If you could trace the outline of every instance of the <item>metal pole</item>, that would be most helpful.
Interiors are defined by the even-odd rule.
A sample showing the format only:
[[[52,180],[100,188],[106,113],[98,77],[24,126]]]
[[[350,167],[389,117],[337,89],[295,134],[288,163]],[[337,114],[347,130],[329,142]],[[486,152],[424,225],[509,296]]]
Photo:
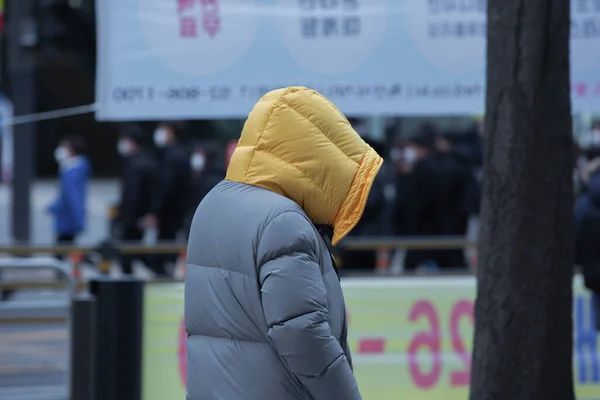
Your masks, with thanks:
[[[34,17],[35,5],[35,0],[8,0],[7,9],[8,32],[7,39],[7,56],[9,65],[8,72],[9,77],[8,82],[16,116],[35,112],[35,60],[32,49],[37,45],[37,30]],[[14,126],[14,170],[12,186],[12,229],[13,239],[18,242],[27,242],[30,238],[30,186],[34,178],[35,166],[35,125],[30,123]]]
[[[73,300],[72,306],[71,323],[71,363],[70,400],[95,400],[95,392],[94,373],[96,349],[96,306],[94,297],[88,293],[77,295]]]
[[[144,282],[134,278],[115,279],[107,277],[91,281],[90,290],[96,300],[96,335],[97,341],[95,367],[95,390],[96,400],[141,400],[142,362],[142,343],[143,299]]]

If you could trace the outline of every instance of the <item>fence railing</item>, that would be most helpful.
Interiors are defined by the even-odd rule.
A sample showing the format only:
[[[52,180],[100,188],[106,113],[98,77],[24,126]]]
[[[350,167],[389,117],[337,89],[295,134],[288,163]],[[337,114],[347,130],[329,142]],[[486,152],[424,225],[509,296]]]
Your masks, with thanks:
[[[0,291],[8,291],[29,288],[38,288],[62,290],[66,292],[68,299],[71,299],[76,290],[77,284],[73,278],[70,270],[64,262],[49,257],[39,258],[41,257],[14,258],[0,258]],[[26,275],[35,271],[47,271],[59,276],[61,279],[50,281],[41,281],[33,279],[24,279],[21,277],[15,280],[7,281],[5,274],[11,270],[19,272],[19,275]],[[0,303],[0,322],[6,322],[8,315],[17,314],[16,312],[12,313],[11,310],[16,309],[15,302]],[[65,317],[57,317],[49,313],[34,320],[46,318],[50,320],[60,320],[64,321]],[[16,306],[20,305],[17,301]]]
[[[91,253],[113,252],[117,254],[125,254],[129,255],[140,254],[146,255],[153,254],[179,254],[186,251],[186,243],[162,242],[154,244],[146,244],[123,242],[104,242],[100,246],[58,245],[0,245],[0,254],[9,254],[15,256],[23,256],[37,254],[55,254],[66,255],[77,252],[86,254]],[[342,249],[351,251],[360,250],[378,250],[382,249],[395,250],[422,250],[427,249],[434,250],[472,248],[478,245],[476,241],[467,240],[463,237],[408,238],[391,237],[353,237],[345,239],[338,245]]]
[[[149,256],[163,254],[177,254],[184,259],[187,247],[186,243],[178,242],[162,242],[151,244],[144,244],[137,242],[128,242],[106,241],[97,246],[85,245],[0,245],[0,254],[10,255],[10,260],[19,260],[19,257],[28,257],[42,255],[56,255],[69,256],[73,267],[70,282],[76,292],[81,289],[87,284],[81,277],[81,264],[85,255],[96,254],[98,258],[95,268],[102,274],[108,274],[111,269],[112,262],[118,259],[120,255],[138,255]],[[391,251],[464,249],[474,248],[478,245],[476,241],[467,240],[463,237],[406,238],[402,237],[352,237],[344,239],[337,247],[343,251],[377,251],[375,271],[385,274],[390,264]],[[0,290],[20,290],[59,289],[63,287],[63,283],[54,281],[24,281],[16,280],[8,281],[0,279]],[[21,258],[17,265],[30,265],[29,258]],[[163,279],[157,280],[161,282],[180,281],[180,279]]]
[[[66,292],[66,299],[57,307],[52,308],[45,304],[43,305],[38,303],[30,304],[26,301],[12,301],[0,303],[0,324],[4,325],[11,324],[35,324],[64,323],[68,332],[72,332],[73,324],[71,314],[75,291],[75,284],[69,271],[63,262],[50,258],[2,258],[0,261],[0,272],[5,273],[11,270],[18,270],[20,274],[36,271],[47,271],[59,275],[62,289]],[[71,363],[67,363],[66,368],[67,372],[66,377],[68,387],[70,386],[71,372]],[[72,349],[67,348],[67,359],[71,359]]]
[[[345,250],[353,251],[362,250],[439,250],[460,249],[473,248],[477,247],[477,241],[470,240],[460,237],[405,238],[401,237],[353,237],[345,239],[340,243],[340,247]]]

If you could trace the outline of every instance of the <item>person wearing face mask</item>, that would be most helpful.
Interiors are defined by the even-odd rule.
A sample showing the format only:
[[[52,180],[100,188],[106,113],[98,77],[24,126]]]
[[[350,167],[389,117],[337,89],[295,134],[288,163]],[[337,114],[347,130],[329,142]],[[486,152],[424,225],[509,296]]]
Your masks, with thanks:
[[[189,212],[185,222],[186,229],[188,232],[196,208],[209,191],[221,181],[225,176],[225,170],[219,157],[220,150],[218,146],[212,143],[200,143],[195,146],[190,162],[192,173],[191,180]]]
[[[120,238],[125,241],[141,241],[144,235],[144,231],[138,221],[149,212],[151,199],[154,187],[154,179],[156,172],[156,163],[141,147],[143,140],[143,132],[135,126],[124,129],[118,142],[117,149],[124,162],[121,186],[121,196],[119,204],[118,223],[120,230]],[[143,259],[143,257],[134,255],[122,255],[121,260],[121,267],[124,274],[132,274],[132,263],[134,259]]]
[[[429,124],[422,124],[412,134],[398,158],[398,166],[397,195],[393,219],[396,226],[396,234],[402,236],[416,237],[433,236],[441,234],[438,212],[441,186],[441,177],[435,163],[435,140],[438,134],[436,128]],[[413,270],[417,267],[435,262],[436,252],[428,250],[411,250],[406,252],[404,263],[405,270]]]
[[[57,198],[48,206],[47,211],[54,217],[54,229],[57,243],[65,245],[73,243],[78,235],[86,228],[86,206],[88,186],[91,169],[88,159],[83,155],[85,148],[83,140],[75,135],[62,140],[54,153],[55,158],[59,166],[59,190]]]
[[[171,242],[175,240],[179,231],[184,227],[184,222],[188,212],[190,195],[191,173],[190,156],[187,146],[180,142],[185,128],[182,122],[161,122],[154,133],[154,142],[161,152],[157,173],[154,182],[154,188],[150,203],[149,212],[141,221],[141,226],[145,228],[157,228],[157,237],[159,241]],[[162,255],[154,258],[151,267],[157,275],[169,275],[164,267],[168,263],[175,263],[177,258],[176,254]]]

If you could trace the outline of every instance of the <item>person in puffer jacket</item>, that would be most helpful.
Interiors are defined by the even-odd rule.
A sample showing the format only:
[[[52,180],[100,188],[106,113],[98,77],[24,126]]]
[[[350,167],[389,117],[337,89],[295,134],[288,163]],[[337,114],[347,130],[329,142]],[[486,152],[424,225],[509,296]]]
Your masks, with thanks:
[[[185,290],[185,323],[187,334],[187,400],[358,400],[361,396],[353,373],[347,341],[347,320],[342,290],[330,249],[352,230],[361,217],[374,179],[384,160],[358,136],[342,113],[328,100],[317,92],[301,87],[291,87],[270,92],[261,98],[250,113],[228,167],[226,179],[218,184],[200,203],[193,219],[189,238]]]

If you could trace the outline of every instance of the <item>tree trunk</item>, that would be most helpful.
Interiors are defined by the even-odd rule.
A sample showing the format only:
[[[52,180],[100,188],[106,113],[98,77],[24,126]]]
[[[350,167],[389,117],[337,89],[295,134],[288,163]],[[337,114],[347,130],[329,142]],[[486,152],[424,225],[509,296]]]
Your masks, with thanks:
[[[568,0],[488,0],[488,23],[485,169],[480,239],[480,263],[475,313],[476,319],[471,386],[471,400],[565,400],[574,399],[572,357],[573,195],[572,169],[573,164],[569,58],[570,5]]]

